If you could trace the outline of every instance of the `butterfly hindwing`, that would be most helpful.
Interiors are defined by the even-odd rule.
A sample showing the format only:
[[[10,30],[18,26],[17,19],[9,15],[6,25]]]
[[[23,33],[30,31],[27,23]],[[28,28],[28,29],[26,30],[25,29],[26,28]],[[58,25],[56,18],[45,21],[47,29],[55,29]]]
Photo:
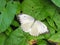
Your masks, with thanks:
[[[38,26],[36,22],[32,25],[31,30],[29,33],[34,36],[38,36],[39,34]]]
[[[31,31],[28,29],[30,29],[33,23],[34,22],[28,22],[30,23],[21,24],[21,29],[22,27],[23,31],[27,32]]]
[[[46,26],[46,25],[39,21],[34,21],[36,22],[32,25],[31,29],[30,34],[34,36],[39,36],[37,35],[42,34],[48,32],[48,30]]]
[[[36,21],[37,25],[38,25],[37,28],[40,34],[48,32],[47,26],[43,23],[40,21]]]

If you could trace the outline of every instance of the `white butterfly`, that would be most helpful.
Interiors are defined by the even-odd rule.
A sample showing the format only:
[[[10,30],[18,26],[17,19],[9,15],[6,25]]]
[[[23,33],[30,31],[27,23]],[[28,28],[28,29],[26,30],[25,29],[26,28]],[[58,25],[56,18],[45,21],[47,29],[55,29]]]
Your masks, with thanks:
[[[24,31],[29,33],[30,35],[37,36],[40,34],[42,34],[48,32],[49,32],[46,25],[40,21],[38,20],[34,21],[36,20],[32,17],[26,14],[20,14],[19,16],[18,14],[19,20],[21,23],[21,27],[23,30]]]

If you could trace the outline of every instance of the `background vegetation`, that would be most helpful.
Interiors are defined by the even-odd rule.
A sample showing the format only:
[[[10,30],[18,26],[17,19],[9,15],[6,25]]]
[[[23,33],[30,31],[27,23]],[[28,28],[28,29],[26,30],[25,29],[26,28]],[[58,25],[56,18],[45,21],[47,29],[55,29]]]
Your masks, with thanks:
[[[60,45],[59,42],[60,44],[60,0],[0,0],[0,45],[29,45],[27,44],[32,45]],[[36,19],[41,21],[46,24],[50,32],[45,34],[39,35],[38,37],[34,37],[30,35],[27,33],[23,32],[21,28],[20,29],[20,24],[17,17],[19,13],[20,15],[22,13],[29,14],[30,15]],[[35,43],[32,42],[35,41]]]

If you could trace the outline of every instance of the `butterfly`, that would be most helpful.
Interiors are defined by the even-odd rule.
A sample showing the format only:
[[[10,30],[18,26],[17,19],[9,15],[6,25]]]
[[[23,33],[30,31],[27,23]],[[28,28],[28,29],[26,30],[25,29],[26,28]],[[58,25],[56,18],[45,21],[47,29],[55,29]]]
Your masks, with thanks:
[[[42,22],[38,20],[35,20],[32,16],[25,14],[22,14],[18,15],[19,20],[21,24],[21,27],[24,32],[28,32],[29,34],[33,36],[37,36],[44,33],[49,32],[49,30],[48,30],[46,25]]]

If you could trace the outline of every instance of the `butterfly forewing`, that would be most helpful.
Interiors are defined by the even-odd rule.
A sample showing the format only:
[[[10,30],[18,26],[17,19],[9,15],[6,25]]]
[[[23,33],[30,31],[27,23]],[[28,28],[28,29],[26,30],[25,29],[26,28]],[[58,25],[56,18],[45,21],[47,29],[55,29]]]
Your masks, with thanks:
[[[32,25],[31,30],[29,33],[34,36],[38,36],[39,35],[38,24],[37,22],[36,22]]]
[[[33,22],[34,22],[34,18],[30,16],[25,14],[21,14],[20,16],[19,14],[19,20],[21,23],[22,24]]]
[[[22,27],[23,31],[27,32],[31,31],[29,30],[34,22],[34,18],[30,16],[25,14],[21,14],[20,16],[19,14],[19,19],[21,23],[21,29]]]

